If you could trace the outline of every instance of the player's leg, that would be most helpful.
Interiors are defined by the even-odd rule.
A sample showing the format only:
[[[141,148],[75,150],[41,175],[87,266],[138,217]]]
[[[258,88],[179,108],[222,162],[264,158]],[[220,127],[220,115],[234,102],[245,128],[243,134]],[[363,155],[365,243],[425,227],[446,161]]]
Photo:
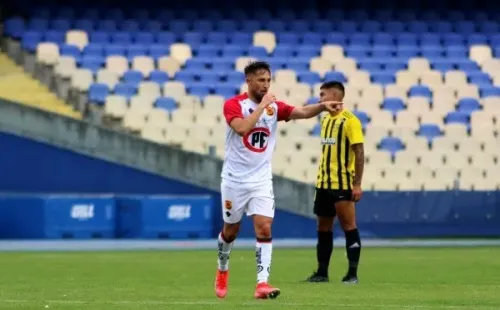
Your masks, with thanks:
[[[318,189],[316,191],[314,205],[314,212],[317,217],[317,240],[316,253],[318,268],[310,277],[305,280],[308,282],[328,282],[329,280],[328,273],[329,265],[333,249],[333,225],[335,217],[335,212],[334,201],[331,200],[326,190]]]
[[[338,218],[341,226],[345,233],[346,243],[346,249],[349,266],[347,273],[342,280],[345,283],[358,283],[357,273],[361,250],[361,244],[360,235],[356,225],[355,206],[355,202],[351,201],[338,201],[335,205]]]
[[[276,298],[280,293],[280,289],[273,287],[268,283],[271,269],[273,247],[272,240],[272,231],[271,229],[275,212],[274,199],[271,192],[271,196],[262,196],[254,197],[250,200],[247,214],[253,217],[255,236],[256,234],[256,254],[257,276],[257,284],[255,292],[255,298],[263,299],[268,298]],[[269,187],[267,187],[267,191],[269,191]]]
[[[215,284],[216,295],[220,298],[224,298],[227,293],[227,289],[229,273],[229,261],[232,247],[239,231],[240,227],[240,223],[245,210],[247,200],[244,191],[232,188],[224,184],[221,187],[222,209],[224,225],[218,237],[218,265]]]

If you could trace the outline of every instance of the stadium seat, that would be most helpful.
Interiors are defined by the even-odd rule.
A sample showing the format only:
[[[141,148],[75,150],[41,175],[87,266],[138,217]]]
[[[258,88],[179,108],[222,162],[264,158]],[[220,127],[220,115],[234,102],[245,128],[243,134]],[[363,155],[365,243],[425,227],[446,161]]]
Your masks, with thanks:
[[[280,9],[276,11],[259,9],[254,13],[228,7],[221,11],[194,7],[184,10],[138,8],[133,10],[90,7],[81,11],[73,7],[59,8],[53,5],[30,10],[25,19],[9,17],[4,25],[6,35],[19,41],[25,52],[35,54],[37,62],[54,67],[56,77],[69,81],[71,89],[87,93],[90,102],[102,106],[106,115],[121,120],[123,127],[140,134],[144,138],[159,143],[182,142],[174,133],[184,132],[195,123],[209,127],[220,122],[220,113],[224,99],[246,90],[244,68],[250,61],[258,59],[269,62],[273,71],[271,90],[281,99],[295,105],[318,102],[322,83],[330,80],[345,83],[345,103],[361,120],[367,136],[367,150],[375,151],[375,144],[380,141],[378,153],[385,166],[370,176],[387,180],[387,185],[371,180],[371,186],[403,189],[440,188],[454,184],[432,173],[422,163],[428,160],[433,167],[439,167],[440,159],[431,159],[433,153],[458,172],[467,164],[451,156],[447,157],[436,146],[455,151],[460,136],[470,136],[481,141],[481,148],[471,139],[469,149],[460,148],[477,164],[488,158],[482,153],[495,154],[500,116],[500,45],[499,24],[494,13],[473,10],[466,12],[455,10],[445,14],[442,10],[401,10],[396,12],[394,8],[371,10],[341,10],[335,7],[324,12],[311,8],[302,10]],[[281,173],[312,182],[314,178],[314,165],[309,163],[314,156],[301,149],[293,159],[300,169],[292,173],[280,166]],[[319,134],[317,118],[291,128],[291,124],[284,125],[284,131],[298,136]],[[407,169],[408,174],[393,173],[404,158],[427,170]],[[191,150],[206,151],[206,147],[193,140],[183,145]],[[412,180],[415,175],[431,179],[423,183]],[[277,151],[288,152],[286,143],[278,144]],[[443,169],[443,176],[452,176],[454,171]],[[390,162],[391,155],[396,154],[395,163]],[[468,178],[479,176],[466,172]],[[473,188],[472,182],[463,187]],[[195,117],[202,112],[206,117]],[[189,134],[178,134],[186,139]],[[206,139],[215,139],[208,133]]]

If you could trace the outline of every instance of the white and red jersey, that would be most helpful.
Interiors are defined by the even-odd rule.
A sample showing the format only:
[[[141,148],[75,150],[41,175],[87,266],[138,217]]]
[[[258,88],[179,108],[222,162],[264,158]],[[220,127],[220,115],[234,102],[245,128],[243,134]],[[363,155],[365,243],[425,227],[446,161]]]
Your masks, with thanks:
[[[277,124],[280,121],[288,121],[294,107],[280,101],[276,101],[269,105],[261,116],[252,130],[242,137],[229,126],[230,122],[235,118],[246,118],[258,107],[258,103],[253,102],[246,93],[227,99],[224,105],[223,111],[227,124],[225,146],[225,157],[221,176],[223,179],[240,183],[250,183],[267,181],[272,179],[272,169],[271,164],[273,152],[276,144]]]

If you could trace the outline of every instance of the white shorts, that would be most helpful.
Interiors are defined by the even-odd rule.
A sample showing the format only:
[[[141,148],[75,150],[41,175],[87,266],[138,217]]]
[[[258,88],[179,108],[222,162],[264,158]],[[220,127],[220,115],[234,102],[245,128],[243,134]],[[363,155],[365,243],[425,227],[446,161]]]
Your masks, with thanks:
[[[251,183],[236,183],[225,180],[223,180],[221,186],[222,210],[224,222],[231,224],[238,223],[241,221],[245,212],[247,216],[258,215],[274,218],[275,206],[272,181],[257,184]]]

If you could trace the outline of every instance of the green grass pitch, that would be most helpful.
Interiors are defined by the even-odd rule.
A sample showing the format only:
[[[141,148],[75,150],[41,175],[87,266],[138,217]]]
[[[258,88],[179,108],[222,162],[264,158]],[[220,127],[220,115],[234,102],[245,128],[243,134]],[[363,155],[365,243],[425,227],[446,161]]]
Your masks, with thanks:
[[[362,254],[362,262],[359,273],[360,283],[354,286],[343,285],[339,282],[346,268],[345,249],[335,248],[331,268],[331,282],[314,284],[300,283],[315,267],[315,249],[289,250],[291,249],[274,249],[271,283],[281,288],[282,293],[277,300],[253,300],[256,277],[254,251],[234,249],[230,262],[231,269],[229,292],[226,300],[218,300],[213,293],[214,276],[216,267],[216,249],[212,251],[108,252],[76,252],[0,253],[1,274],[0,279],[0,308],[7,309],[278,309],[500,309],[500,248],[436,248],[420,249],[364,248]]]

